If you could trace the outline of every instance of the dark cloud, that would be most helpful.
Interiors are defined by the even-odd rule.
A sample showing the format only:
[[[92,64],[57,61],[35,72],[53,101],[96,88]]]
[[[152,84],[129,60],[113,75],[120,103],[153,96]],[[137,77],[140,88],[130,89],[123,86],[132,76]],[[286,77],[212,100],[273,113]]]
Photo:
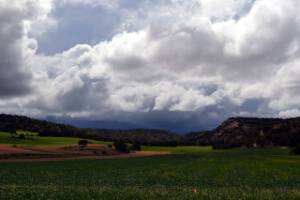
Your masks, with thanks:
[[[83,128],[94,128],[117,129],[128,129],[145,128],[160,129],[169,130],[180,134],[184,134],[189,132],[205,130],[209,130],[214,128],[228,116],[224,116],[221,118],[215,118],[206,113],[184,112],[176,112],[156,111],[152,111],[146,114],[137,112],[133,113],[118,113],[118,120],[101,120],[81,118],[74,118],[67,115],[59,117],[53,116],[47,116],[46,119],[54,122],[71,124]],[[130,121],[123,118],[125,116],[132,118]]]
[[[22,54],[18,48],[20,48],[17,44],[15,48],[14,45],[10,44],[5,45],[6,42],[2,40],[1,35],[0,37],[0,43],[4,45],[2,46],[7,48],[1,48],[0,51],[0,67],[1,71],[0,76],[1,81],[0,90],[0,95],[2,98],[22,95],[26,94],[31,91],[30,84],[31,78],[31,74],[23,70],[23,63],[21,62],[22,56]],[[0,21],[0,25],[1,27],[1,23]]]
[[[14,96],[23,95],[31,91],[30,85],[31,79],[31,74],[24,62],[26,54],[26,43],[24,21],[27,17],[23,10],[5,4],[4,2],[4,7],[0,8],[0,42],[1,46],[0,53],[0,71],[1,69],[0,78],[1,82],[0,87],[0,97],[10,97]],[[36,45],[32,40],[29,49],[31,46],[31,50],[34,50]]]
[[[74,112],[91,112],[97,110],[104,109],[106,104],[108,94],[107,87],[107,83],[105,79],[94,81],[90,80],[87,76],[82,76],[82,85],[78,85],[74,86],[69,90],[63,93],[56,96],[56,101],[63,113]]]

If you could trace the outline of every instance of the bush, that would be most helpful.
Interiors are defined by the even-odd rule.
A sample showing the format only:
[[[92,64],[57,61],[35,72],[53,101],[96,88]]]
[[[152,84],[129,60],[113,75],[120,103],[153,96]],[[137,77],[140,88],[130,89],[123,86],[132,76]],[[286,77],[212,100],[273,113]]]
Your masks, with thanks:
[[[20,134],[19,137],[19,139],[25,139],[25,135],[24,134]]]
[[[81,145],[81,149],[82,151],[84,147],[87,146],[88,142],[87,140],[79,140],[78,143],[78,145]]]
[[[300,146],[299,146],[295,148],[290,152],[293,154],[300,155]]]
[[[137,144],[135,144],[131,146],[133,147],[129,148],[134,151],[141,151],[141,146]]]
[[[86,140],[79,140],[78,143],[80,145],[87,145],[88,143],[88,141]]]
[[[117,151],[118,150],[120,152],[125,153],[129,153],[129,150],[127,146],[124,142],[120,141],[116,141],[115,140],[114,145]]]

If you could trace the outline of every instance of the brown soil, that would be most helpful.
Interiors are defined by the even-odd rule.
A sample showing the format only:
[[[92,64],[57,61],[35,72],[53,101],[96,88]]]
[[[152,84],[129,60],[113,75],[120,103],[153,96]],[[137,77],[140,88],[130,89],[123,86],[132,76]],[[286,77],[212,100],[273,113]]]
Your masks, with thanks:
[[[137,157],[146,156],[166,154],[170,154],[170,152],[162,152],[142,151],[132,152],[128,154],[122,154],[118,152],[114,149],[106,146],[92,144],[84,147],[82,151],[79,145],[69,145],[47,146],[38,146],[22,145],[18,145],[15,147],[12,145],[0,144],[0,162],[13,162],[20,161],[18,162],[31,161],[39,161],[62,160],[85,159],[93,159],[116,158]]]

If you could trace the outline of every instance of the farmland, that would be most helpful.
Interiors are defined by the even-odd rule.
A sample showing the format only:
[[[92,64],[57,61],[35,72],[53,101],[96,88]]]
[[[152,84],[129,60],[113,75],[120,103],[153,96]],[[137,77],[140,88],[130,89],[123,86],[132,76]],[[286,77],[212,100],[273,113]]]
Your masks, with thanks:
[[[15,140],[10,133],[4,132],[0,132],[0,144],[15,144],[34,145],[62,145],[73,144],[77,144],[80,139],[81,141],[81,138],[61,137],[41,137],[36,135],[38,134],[34,132],[22,131],[17,131],[17,132]],[[112,142],[89,140],[90,141],[91,141],[95,144],[99,144],[104,145],[113,144],[113,142]],[[25,134],[26,136],[27,132],[30,135],[34,135],[28,137],[33,139],[20,139],[17,137],[21,134]]]
[[[210,152],[212,151],[212,147],[210,146],[184,146],[170,147],[166,147],[148,146],[142,146],[141,150],[146,151],[168,151],[178,153],[183,153],[187,152],[191,153],[204,152]]]
[[[39,134],[35,132],[23,131],[17,131],[17,135],[13,135],[17,138],[12,138],[12,134],[5,132],[0,132],[0,144],[13,144],[34,145],[60,145],[77,144],[80,139],[81,141],[81,138],[62,137],[44,137],[36,136]],[[160,151],[181,152],[195,152],[212,151],[212,147],[190,146],[166,147],[144,146],[143,146],[142,145],[142,150],[145,151]],[[89,140],[95,144],[106,145],[112,145],[113,143],[114,142]],[[21,134],[29,134],[30,139],[20,139],[17,137]],[[132,144],[128,144],[129,146]]]
[[[14,163],[0,163],[0,196],[4,199],[300,199],[300,160],[298,156],[290,155],[289,150],[273,149],[241,149],[239,150],[215,151],[206,151],[195,153],[186,153],[134,158],[127,158],[92,160],[84,160]],[[193,188],[197,188],[197,194],[193,193]]]

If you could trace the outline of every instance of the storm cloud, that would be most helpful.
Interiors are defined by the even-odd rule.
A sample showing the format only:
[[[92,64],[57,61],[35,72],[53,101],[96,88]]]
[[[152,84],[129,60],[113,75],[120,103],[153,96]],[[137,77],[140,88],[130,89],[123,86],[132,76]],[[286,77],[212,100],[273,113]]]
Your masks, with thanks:
[[[4,47],[0,51],[1,79],[6,81],[0,87],[0,96],[4,97],[0,103],[1,112],[19,113],[37,117],[51,116],[98,121],[116,121],[143,127],[163,128],[183,132],[213,127],[229,116],[290,117],[299,115],[300,65],[300,4],[295,0],[282,1],[266,0],[254,1],[248,0],[238,1],[232,0],[214,1],[191,0],[144,1],[135,4],[125,1],[103,1],[99,0],[83,1],[62,1],[41,0],[41,1],[3,2],[0,23],[1,27],[0,40]],[[66,42],[70,47],[61,45],[66,38],[72,39]],[[81,6],[87,12],[77,12]],[[106,18],[112,24],[104,23]],[[88,15],[89,9],[94,12]],[[40,44],[42,49],[37,50]]]

